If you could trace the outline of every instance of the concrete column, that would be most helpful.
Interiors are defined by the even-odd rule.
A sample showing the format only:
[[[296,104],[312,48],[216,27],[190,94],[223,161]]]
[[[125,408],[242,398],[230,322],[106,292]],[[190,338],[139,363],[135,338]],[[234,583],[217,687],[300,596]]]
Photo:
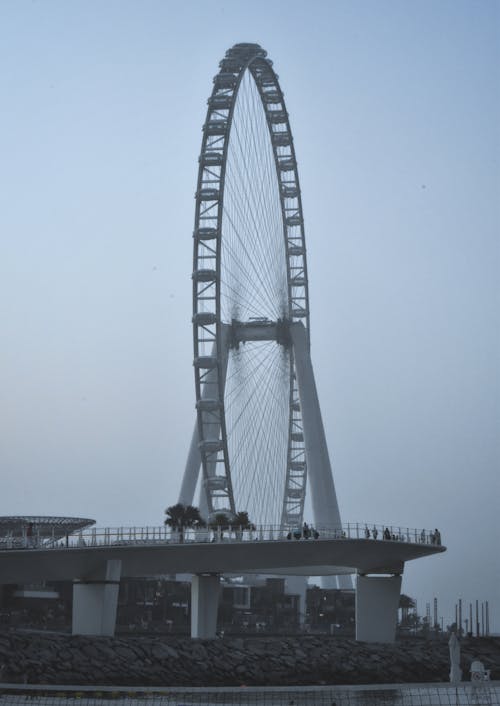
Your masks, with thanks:
[[[219,575],[214,575],[193,575],[191,583],[191,638],[197,638],[212,639],[216,637],[217,617],[220,588],[220,579]]]
[[[121,570],[121,560],[107,560],[102,572],[102,577],[74,580],[73,588],[72,634],[113,636],[115,629],[119,587]]]
[[[368,576],[358,575],[356,589],[356,641],[391,643],[395,642],[398,610],[402,578],[401,574],[389,577],[381,576]]]

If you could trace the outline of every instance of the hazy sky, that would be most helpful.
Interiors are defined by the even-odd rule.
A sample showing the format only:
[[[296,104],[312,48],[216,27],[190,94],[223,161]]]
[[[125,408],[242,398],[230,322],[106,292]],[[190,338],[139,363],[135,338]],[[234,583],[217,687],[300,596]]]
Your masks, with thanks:
[[[191,312],[192,237],[197,166],[207,98],[224,51],[238,41],[258,42],[269,51],[284,91],[295,141],[303,198],[310,283],[312,354],[343,520],[441,528],[447,554],[407,565],[402,590],[418,599],[421,611],[437,595],[440,616],[451,623],[455,599],[489,601],[494,629],[500,632],[500,374],[500,165],[500,2],[484,0],[280,2],[198,2],[100,0],[46,1],[0,0],[0,422],[1,514],[52,514],[93,517],[99,526],[160,524],[165,506],[176,502],[194,419]]]

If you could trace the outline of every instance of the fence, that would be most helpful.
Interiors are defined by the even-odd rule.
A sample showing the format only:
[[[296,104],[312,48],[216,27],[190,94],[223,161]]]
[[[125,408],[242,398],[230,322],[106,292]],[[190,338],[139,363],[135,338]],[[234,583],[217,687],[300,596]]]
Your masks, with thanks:
[[[431,544],[441,544],[441,536],[434,531],[423,529],[414,529],[377,524],[355,523],[349,523],[336,527],[319,526],[315,528],[311,527],[285,527],[277,525],[246,528],[232,526],[212,528],[188,528],[178,529],[165,526],[92,528],[62,537],[58,527],[58,535],[45,526],[43,536],[36,529],[32,537],[8,535],[0,538],[0,549],[38,548],[60,550],[74,547],[151,544],[216,542],[220,541],[231,542],[300,540],[305,539],[316,541],[338,539],[366,539],[372,541],[392,541],[406,543]]]
[[[77,704],[81,706],[176,706],[396,706],[500,706],[500,683],[493,682],[480,691],[475,691],[470,683],[454,687],[448,684],[366,686],[362,687],[306,687],[292,688],[286,687],[254,688],[170,689],[147,690],[112,687],[18,687],[0,688],[0,705],[5,706],[61,706],[65,704]]]

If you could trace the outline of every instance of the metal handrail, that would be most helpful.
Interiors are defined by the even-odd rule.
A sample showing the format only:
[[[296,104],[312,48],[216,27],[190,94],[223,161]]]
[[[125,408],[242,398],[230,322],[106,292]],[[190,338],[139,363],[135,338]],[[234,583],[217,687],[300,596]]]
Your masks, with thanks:
[[[35,529],[33,537],[0,537],[0,550],[25,548],[30,549],[59,550],[89,547],[114,546],[133,546],[167,544],[221,542],[289,541],[306,540],[316,541],[338,539],[359,539],[369,541],[387,541],[403,543],[441,545],[441,535],[435,531],[424,529],[413,529],[390,525],[359,523],[348,523],[340,526],[306,526],[299,527],[276,525],[252,526],[252,528],[232,527],[173,528],[168,526],[120,527],[91,528],[71,534],[58,541],[38,536]]]

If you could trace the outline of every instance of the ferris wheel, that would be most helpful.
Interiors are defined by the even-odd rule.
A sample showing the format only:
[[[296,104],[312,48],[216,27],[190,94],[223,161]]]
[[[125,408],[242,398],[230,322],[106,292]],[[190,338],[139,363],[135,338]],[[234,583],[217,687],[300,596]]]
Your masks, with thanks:
[[[194,365],[197,416],[179,500],[191,505],[199,482],[201,512],[207,517],[219,512],[230,516],[244,510],[255,524],[289,527],[303,524],[306,487],[310,487],[314,520],[318,525],[340,525],[340,517],[310,357],[308,281],[301,196],[294,144],[283,94],[272,63],[258,44],[237,44],[227,51],[215,78],[203,130],[196,197],[192,282]]]

